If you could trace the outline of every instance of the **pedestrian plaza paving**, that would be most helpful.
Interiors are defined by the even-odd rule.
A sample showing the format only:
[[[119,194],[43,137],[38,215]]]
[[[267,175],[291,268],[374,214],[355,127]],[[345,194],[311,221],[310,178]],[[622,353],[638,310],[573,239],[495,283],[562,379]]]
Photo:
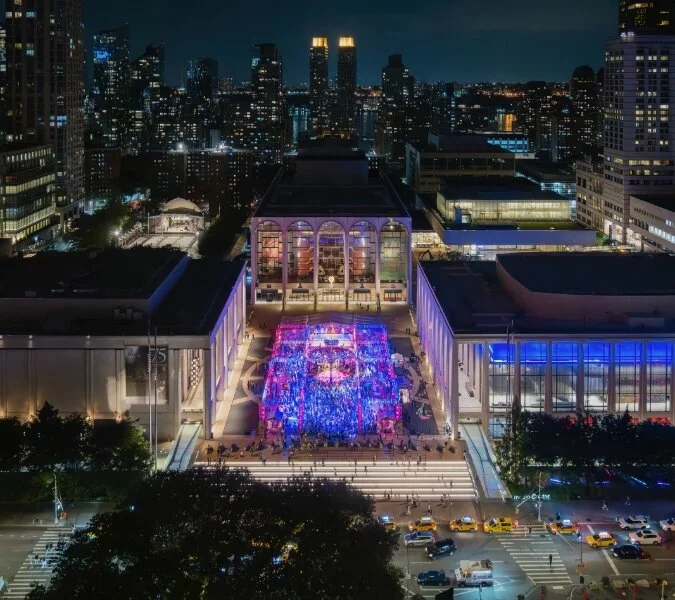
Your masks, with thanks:
[[[47,585],[52,576],[53,560],[58,554],[57,546],[59,539],[59,535],[67,534],[67,530],[63,527],[50,527],[44,531],[30,553],[25,559],[19,570],[9,585],[7,590],[2,596],[2,600],[23,600],[30,592],[34,584],[42,584]],[[46,551],[49,543],[53,544],[53,549]],[[40,559],[36,561],[35,557],[36,553]]]
[[[535,585],[568,585],[572,583],[571,579],[561,557],[557,550],[550,534],[543,523],[528,525],[521,525],[508,534],[498,535],[496,537],[511,557],[516,565],[520,567]],[[531,533],[528,531],[531,526]]]

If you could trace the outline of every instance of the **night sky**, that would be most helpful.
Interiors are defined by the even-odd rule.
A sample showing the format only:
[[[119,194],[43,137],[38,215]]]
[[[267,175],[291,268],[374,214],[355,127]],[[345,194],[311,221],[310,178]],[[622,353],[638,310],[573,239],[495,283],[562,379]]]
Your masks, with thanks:
[[[117,26],[126,20],[130,24],[132,57],[139,55],[147,43],[163,41],[166,45],[168,84],[179,84],[185,80],[185,61],[190,57],[205,56],[218,59],[220,76],[232,76],[237,81],[248,81],[250,73],[250,48],[253,43],[269,41],[277,43],[282,53],[286,84],[307,82],[309,38],[314,35],[328,35],[331,52],[330,73],[335,74],[336,39],[340,35],[355,35],[358,51],[359,83],[380,83],[381,69],[390,53],[402,53],[404,61],[415,77],[422,80],[486,81],[567,80],[576,66],[588,63],[596,69],[602,64],[604,40],[617,34],[617,0],[315,0],[311,2],[296,0],[85,0],[85,24],[88,50],[93,36],[98,30]]]

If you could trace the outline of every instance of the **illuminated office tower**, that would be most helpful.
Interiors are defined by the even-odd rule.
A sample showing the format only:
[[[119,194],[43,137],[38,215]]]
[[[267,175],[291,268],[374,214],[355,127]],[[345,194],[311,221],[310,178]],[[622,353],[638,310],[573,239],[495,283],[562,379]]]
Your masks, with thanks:
[[[283,110],[283,81],[282,60],[278,49],[274,43],[264,43],[253,46],[252,73],[251,80],[253,93],[255,128],[253,149],[258,164],[281,164],[284,135]]]
[[[357,57],[354,37],[340,37],[338,43],[337,84],[337,128],[339,132],[348,135],[356,131],[355,99],[357,80]]]
[[[310,73],[309,85],[310,109],[310,129],[312,134],[321,134],[329,130],[330,123],[329,100],[328,71],[328,39],[324,37],[313,37],[310,52],[310,61],[309,65]]]
[[[584,151],[596,146],[598,138],[598,86],[595,73],[590,66],[583,66],[576,68],[570,81],[569,94],[573,104],[575,120],[573,130],[574,144],[573,155],[582,156]]]
[[[121,28],[105,30],[94,36],[93,55],[93,76],[94,86],[92,91],[95,127],[104,147],[109,148],[120,147],[125,148],[127,141],[127,129],[130,72],[129,67],[129,26],[124,24]]]
[[[619,0],[619,31],[621,36],[646,35],[670,35],[675,34],[675,3],[671,0]]]
[[[84,197],[84,51],[83,0],[6,0],[8,114],[9,112],[7,141],[15,141],[33,144],[49,144],[54,148],[56,163],[56,205],[62,224],[80,211]]]

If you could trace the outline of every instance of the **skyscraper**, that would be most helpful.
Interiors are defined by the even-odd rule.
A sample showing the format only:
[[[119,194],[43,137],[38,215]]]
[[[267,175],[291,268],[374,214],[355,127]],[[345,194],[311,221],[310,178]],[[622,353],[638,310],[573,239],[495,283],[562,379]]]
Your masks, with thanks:
[[[355,111],[356,107],[355,98],[357,82],[357,58],[355,42],[353,37],[340,37],[338,41],[337,86],[337,106],[336,121],[338,132],[343,134],[350,135],[356,131],[355,120]]]
[[[382,69],[382,94],[378,111],[378,118],[376,132],[376,149],[379,154],[386,157],[389,161],[401,164],[405,159],[405,143],[411,129],[412,116],[411,112],[414,93],[414,79],[404,65],[400,54],[390,55],[387,65]]]
[[[530,146],[536,153],[549,153],[551,149],[551,107],[552,99],[550,86],[545,81],[531,81],[526,84],[525,95],[519,117],[519,121],[522,131],[528,135]]]
[[[604,224],[603,231],[612,238],[624,243],[640,242],[631,238],[627,230],[630,220],[630,195],[672,195],[675,182],[673,153],[675,149],[675,104],[670,92],[675,86],[675,36],[671,33],[654,35],[653,20],[649,22],[640,21],[640,27],[625,36],[624,20],[620,24],[621,36],[606,41],[605,50],[604,86]],[[658,8],[666,21],[667,3],[641,2],[637,3],[622,3],[622,9],[635,11],[642,7],[651,10],[645,13],[645,18],[653,14],[652,9]]]
[[[92,92],[95,132],[102,143],[103,147],[109,148],[120,147],[126,150],[128,129],[130,68],[129,61],[129,27],[125,24],[121,28],[105,30],[94,36],[93,55],[93,66],[94,86]]]
[[[130,71],[131,81],[130,87],[129,130],[129,151],[134,154],[141,154],[148,151],[151,145],[152,129],[159,108],[162,86],[164,82],[165,54],[164,44],[147,46],[144,54],[132,62]]]
[[[566,161],[574,156],[576,149],[575,127],[576,121],[576,116],[572,100],[566,96],[555,96],[552,101],[551,114],[551,160],[554,162],[561,162]]]
[[[575,147],[573,151],[575,155],[579,156],[583,155],[584,150],[597,145],[598,135],[598,87],[595,73],[590,66],[582,66],[575,69],[570,82],[570,89],[569,93],[573,104],[575,119],[573,132]]]
[[[671,0],[619,0],[619,31],[621,36],[644,35],[670,35],[675,33],[675,3]]]
[[[56,161],[56,203],[62,222],[77,213],[82,204],[84,193],[84,82],[83,6],[82,0],[24,0],[20,3],[10,0],[6,0],[6,16],[8,59],[8,140],[39,144],[48,143],[54,148]]]
[[[324,37],[313,37],[310,52],[309,76],[310,130],[312,134],[321,134],[329,130],[330,122],[328,76],[328,39]]]
[[[270,164],[281,163],[284,137],[283,109],[282,62],[278,48],[272,43],[253,45],[252,74],[251,79],[254,103],[255,135],[253,147],[256,160],[259,164]]]
[[[189,101],[196,105],[204,106],[210,104],[216,91],[218,82],[218,65],[216,60],[209,58],[199,58],[189,60],[187,64],[187,91]]]

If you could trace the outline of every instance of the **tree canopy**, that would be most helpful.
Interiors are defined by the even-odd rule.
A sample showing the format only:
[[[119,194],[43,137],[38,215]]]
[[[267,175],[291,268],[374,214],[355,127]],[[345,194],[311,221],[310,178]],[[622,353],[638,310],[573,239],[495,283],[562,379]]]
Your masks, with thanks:
[[[338,600],[373,598],[402,599],[404,593],[399,581],[400,572],[391,564],[398,534],[386,531],[374,518],[374,502],[342,482],[296,478],[286,483],[267,485],[253,479],[246,470],[195,470],[183,472],[158,472],[143,483],[128,498],[119,511],[95,516],[88,531],[79,532],[58,563],[48,588],[38,587],[27,597],[31,600],[80,599],[120,600],[130,598],[181,599],[244,598],[248,600],[327,598]]]

